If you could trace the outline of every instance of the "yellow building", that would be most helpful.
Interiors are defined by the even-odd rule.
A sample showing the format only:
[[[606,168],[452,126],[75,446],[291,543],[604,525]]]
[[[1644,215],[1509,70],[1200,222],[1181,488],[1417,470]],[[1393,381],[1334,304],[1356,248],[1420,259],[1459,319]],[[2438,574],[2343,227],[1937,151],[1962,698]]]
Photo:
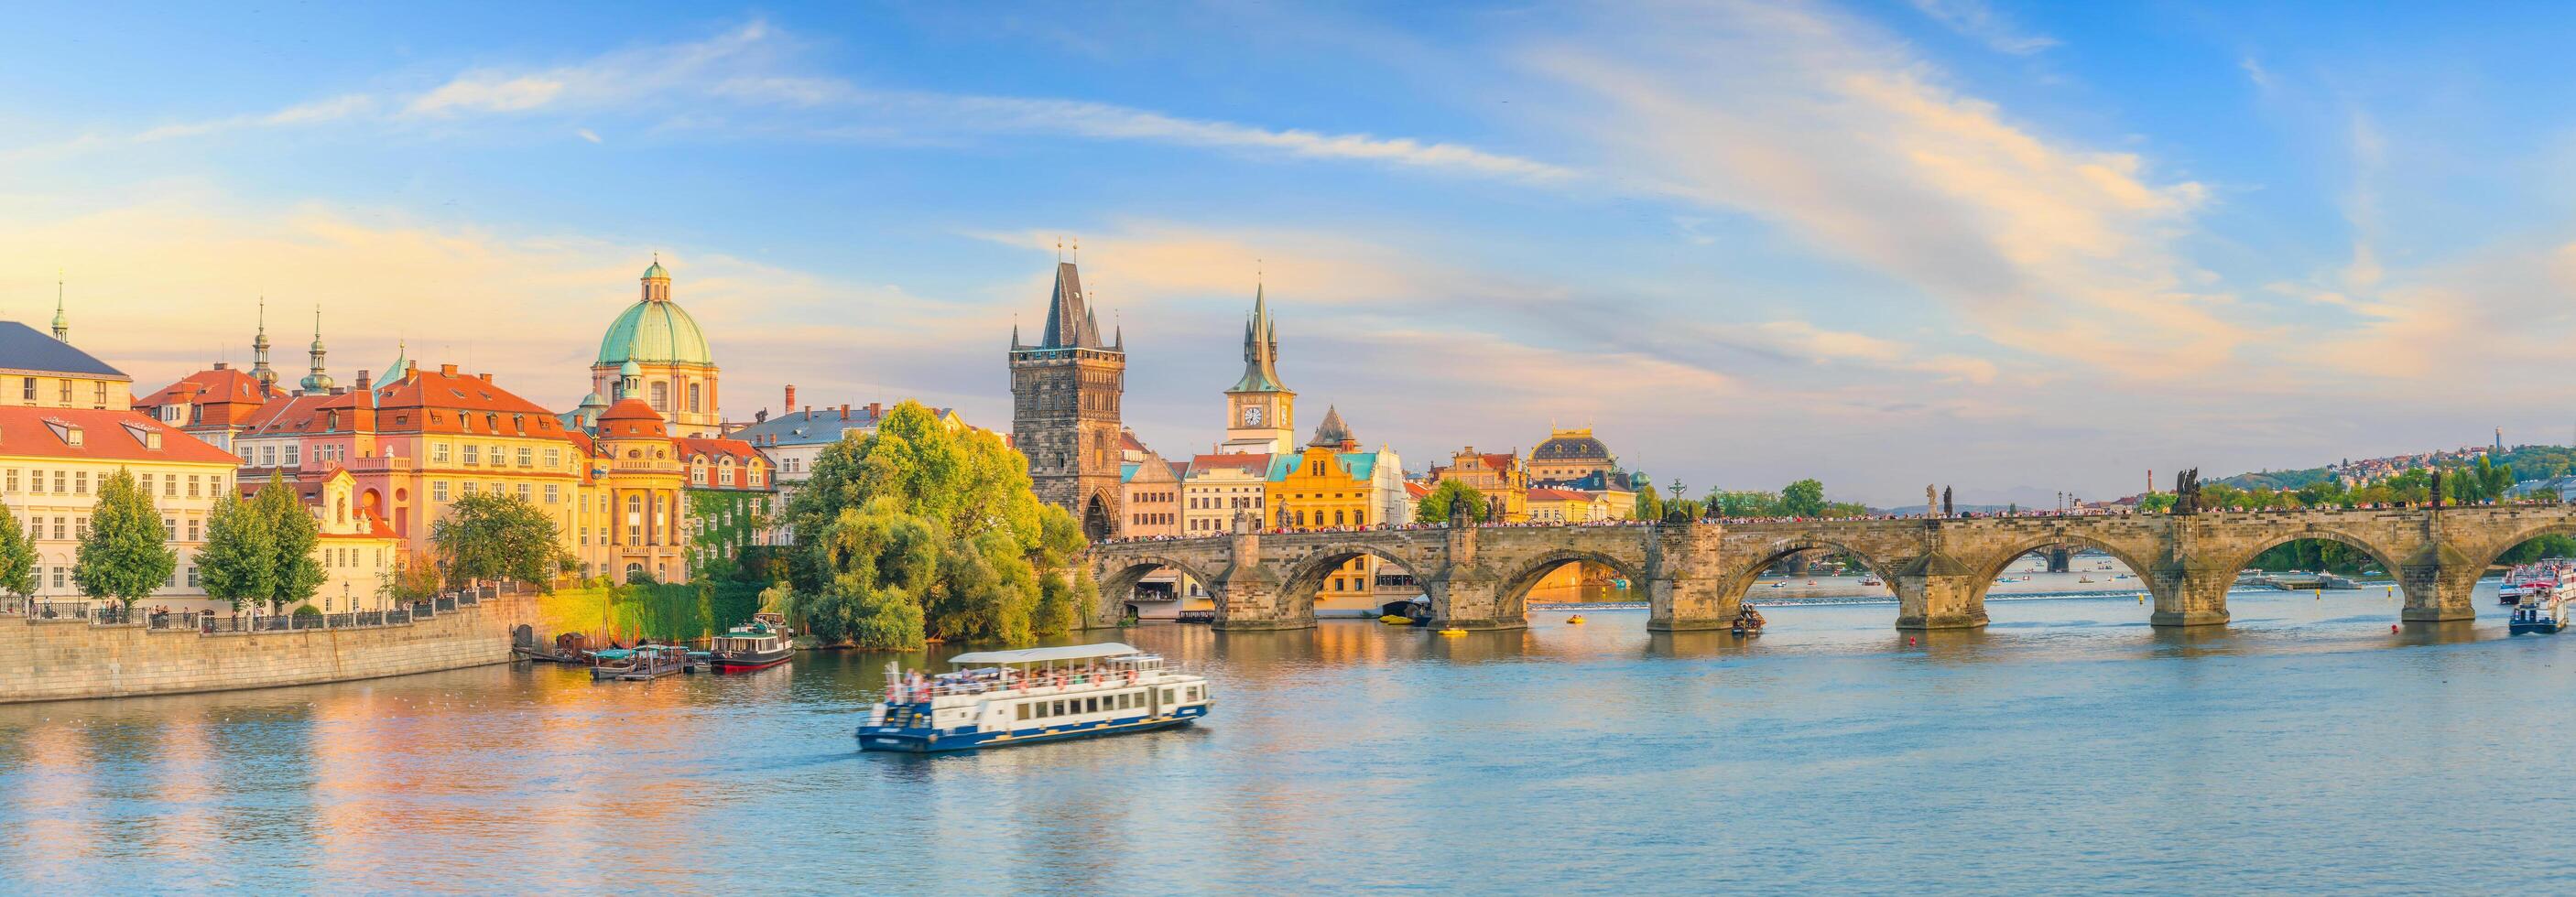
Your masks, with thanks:
[[[1618,518],[1625,515],[1615,515],[1605,494],[1535,486],[1524,492],[1528,519],[1534,522],[1557,523],[1584,523]]]
[[[326,578],[311,599],[305,602],[326,613],[387,610],[395,603],[388,590],[387,574],[399,566],[403,556],[402,541],[386,519],[359,506],[355,476],[343,468],[327,474],[313,491],[300,496],[317,519],[319,531],[314,554]]]
[[[585,568],[624,582],[646,575],[658,582],[682,582],[689,578],[683,497],[684,467],[662,415],[644,401],[627,394],[598,417],[585,489],[585,507],[594,508],[590,524],[599,537],[580,554]]]
[[[1313,438],[1297,453],[1274,456],[1265,494],[1272,528],[1294,531],[1353,529],[1385,524],[1380,466],[1388,461],[1382,452],[1363,452],[1335,408],[1329,410]],[[1377,586],[1378,560],[1364,554],[1345,563],[1320,583],[1313,608],[1321,615],[1348,615],[1375,610],[1380,604]]]
[[[1455,480],[1476,489],[1486,497],[1489,503],[1499,503],[1503,522],[1525,522],[1530,519],[1526,495],[1530,477],[1517,452],[1499,454],[1478,452],[1470,445],[1455,453],[1449,466],[1433,468],[1434,483]]]
[[[1617,462],[1604,443],[1594,437],[1590,427],[1576,429],[1552,429],[1549,437],[1533,448],[1527,466],[1527,475],[1532,482],[1559,483],[1580,480],[1593,475],[1617,471]]]

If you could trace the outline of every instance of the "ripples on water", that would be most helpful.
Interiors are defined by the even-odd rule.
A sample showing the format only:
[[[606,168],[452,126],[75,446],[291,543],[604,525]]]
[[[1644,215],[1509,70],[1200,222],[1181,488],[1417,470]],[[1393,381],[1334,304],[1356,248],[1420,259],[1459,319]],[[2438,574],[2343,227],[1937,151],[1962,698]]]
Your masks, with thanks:
[[[1317,892],[1389,889],[1496,892],[1921,891],[2557,890],[2572,837],[2561,783],[2512,777],[2557,766],[2576,638],[2505,638],[2501,609],[2481,602],[2481,621],[2389,633],[2395,600],[2375,590],[2314,595],[2238,592],[2227,628],[2160,633],[2131,599],[1998,601],[1988,630],[1906,636],[1885,604],[1776,608],[1771,633],[1747,644],[1722,633],[1648,635],[1643,610],[1588,610],[1586,626],[1540,610],[1528,631],[1443,637],[1363,622],[1331,622],[1311,632],[1221,635],[1200,627],[1146,625],[1122,636],[1215,676],[1221,705],[1199,729],[933,758],[858,754],[850,736],[887,655],[806,652],[787,670],[596,685],[568,667],[496,667],[336,686],[0,708],[0,881],[10,893],[251,889],[266,891]]]

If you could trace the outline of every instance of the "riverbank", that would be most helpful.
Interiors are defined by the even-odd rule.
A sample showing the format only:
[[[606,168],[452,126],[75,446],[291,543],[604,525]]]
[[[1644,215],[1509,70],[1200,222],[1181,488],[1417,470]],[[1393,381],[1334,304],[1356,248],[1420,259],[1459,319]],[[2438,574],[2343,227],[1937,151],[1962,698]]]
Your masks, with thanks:
[[[99,624],[84,619],[0,618],[0,704],[181,694],[331,683],[451,670],[509,662],[514,628],[533,620],[535,596],[505,595],[476,599],[441,598],[426,615],[392,624],[283,630],[206,632],[187,628],[153,628],[146,622]]]

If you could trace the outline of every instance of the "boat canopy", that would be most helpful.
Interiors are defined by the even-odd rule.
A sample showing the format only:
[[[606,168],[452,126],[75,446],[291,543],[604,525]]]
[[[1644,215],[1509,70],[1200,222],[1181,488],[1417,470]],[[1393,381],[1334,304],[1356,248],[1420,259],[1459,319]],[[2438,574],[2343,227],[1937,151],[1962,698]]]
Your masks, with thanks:
[[[1001,651],[973,652],[957,655],[949,659],[949,663],[959,666],[1040,663],[1078,660],[1138,654],[1138,649],[1126,644],[1113,642],[1089,645],[1063,646]]]

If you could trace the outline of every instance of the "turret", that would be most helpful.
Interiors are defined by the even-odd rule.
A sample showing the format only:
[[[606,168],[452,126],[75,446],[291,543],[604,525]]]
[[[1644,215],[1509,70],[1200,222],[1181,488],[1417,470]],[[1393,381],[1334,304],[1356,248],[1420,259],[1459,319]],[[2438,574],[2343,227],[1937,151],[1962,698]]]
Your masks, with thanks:
[[[320,334],[320,310],[316,307],[314,337],[310,347],[310,371],[299,383],[300,388],[307,393],[327,393],[333,388],[334,382],[325,369],[326,350]]]

